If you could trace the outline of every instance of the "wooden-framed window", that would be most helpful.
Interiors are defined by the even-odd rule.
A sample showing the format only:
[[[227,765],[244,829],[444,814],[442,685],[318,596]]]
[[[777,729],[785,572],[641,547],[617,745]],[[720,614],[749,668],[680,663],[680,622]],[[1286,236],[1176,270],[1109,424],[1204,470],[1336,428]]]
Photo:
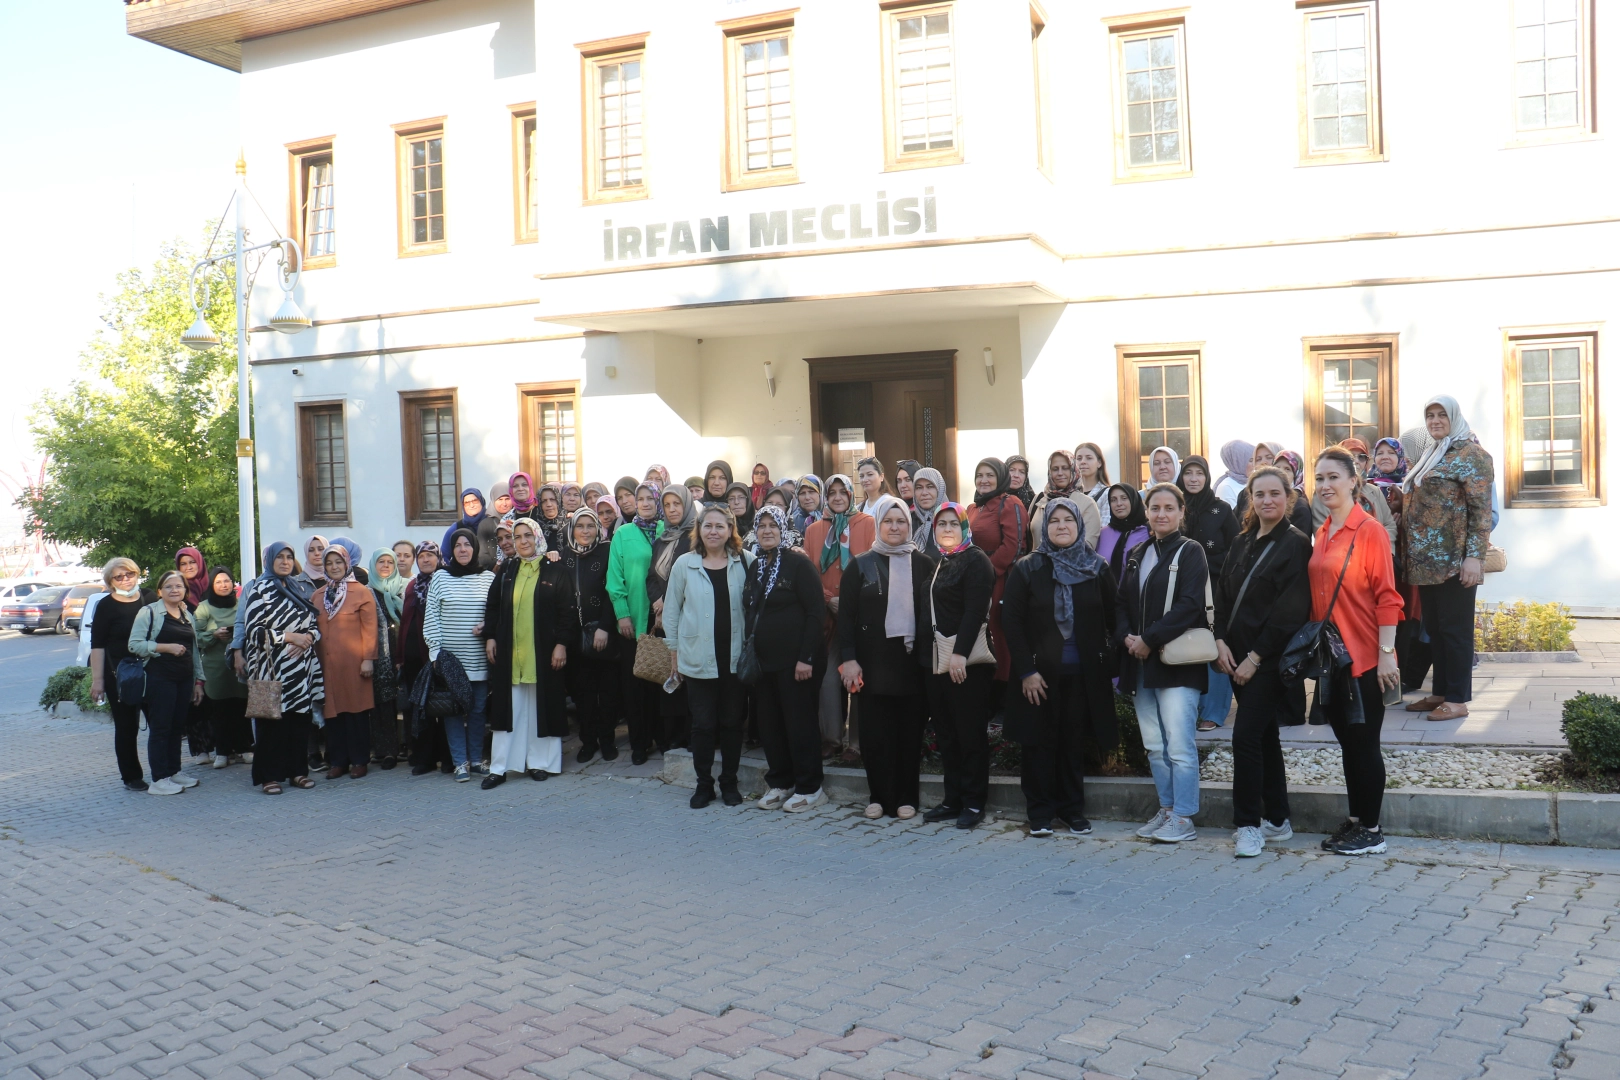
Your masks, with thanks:
[[[443,118],[395,126],[397,150],[399,225],[399,254],[403,256],[441,253],[448,250],[447,233],[445,161],[445,130]]]
[[[580,453],[579,388],[577,382],[524,384],[519,386],[521,461],[524,469],[539,483],[558,481],[578,481],[582,478]]]
[[[334,266],[336,262],[334,149],[334,138],[327,137],[289,145],[289,204],[290,233],[298,242],[304,254],[304,269],[315,269]]]
[[[1299,0],[1303,40],[1300,62],[1300,159],[1305,165],[1384,160],[1380,108],[1379,30],[1377,0],[1348,3]]]
[[[349,485],[344,401],[298,402],[300,509],[301,526],[320,524],[350,524]]]
[[[1597,359],[1598,333],[1596,326],[1506,330],[1504,356],[1505,499],[1508,507],[1572,507],[1605,505],[1606,495],[1602,474],[1602,432],[1598,410]]]
[[[1591,89],[1593,81],[1591,22],[1591,0],[1514,0],[1514,124],[1520,138],[1541,139],[1587,134],[1593,130]]]
[[[1370,449],[1379,438],[1399,434],[1396,387],[1398,339],[1391,335],[1352,335],[1303,338],[1306,383],[1305,416],[1305,456],[1309,458],[1321,449],[1352,437],[1362,439]]]
[[[1188,110],[1185,15],[1185,10],[1104,19],[1111,32],[1111,61],[1115,99],[1115,181],[1153,180],[1192,175],[1192,165]]]
[[[646,33],[581,45],[584,148],[584,198],[587,203],[639,199],[648,197],[645,110]]]
[[[1053,147],[1049,107],[1049,93],[1047,85],[1047,52],[1045,39],[1046,19],[1040,8],[1032,3],[1030,7],[1031,41],[1031,59],[1033,80],[1036,166],[1050,178],[1053,172]]]
[[[460,486],[456,389],[400,391],[404,491],[407,524],[411,526],[453,523],[460,517]]]
[[[1159,446],[1169,446],[1182,458],[1202,451],[1201,366],[1202,342],[1116,347],[1119,381],[1120,425],[1120,454],[1122,481],[1140,487],[1150,476],[1148,465],[1152,450]]]
[[[963,161],[960,118],[957,103],[954,37],[956,12],[953,3],[901,3],[888,6],[882,11],[885,142],[885,168],[891,170],[954,164]]]
[[[726,119],[725,191],[796,182],[798,178],[793,73],[793,12],[786,12],[722,22],[725,53]]]
[[[537,117],[535,104],[512,106],[514,221],[514,240],[519,243],[532,242],[538,239]]]

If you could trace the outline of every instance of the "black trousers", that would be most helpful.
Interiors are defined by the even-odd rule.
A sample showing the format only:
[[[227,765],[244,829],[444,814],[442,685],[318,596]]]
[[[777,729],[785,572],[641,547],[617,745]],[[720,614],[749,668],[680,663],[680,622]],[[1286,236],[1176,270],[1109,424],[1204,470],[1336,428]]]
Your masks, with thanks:
[[[1475,587],[1462,587],[1459,577],[1453,577],[1440,584],[1419,586],[1423,624],[1430,639],[1433,668],[1432,694],[1443,697],[1447,702],[1465,703],[1471,700],[1474,650]]]
[[[412,737],[409,762],[413,766],[441,764],[448,768],[452,760],[442,719],[438,718],[424,719],[420,722],[420,730]],[[412,724],[416,726],[413,717]]]
[[[359,712],[330,715],[325,718],[325,728],[327,740],[327,758],[330,768],[345,769],[369,764],[370,757],[371,709]]]
[[[194,684],[191,679],[173,680],[148,672],[145,708],[148,724],[148,761],[154,781],[172,776],[181,770],[181,743],[191,711],[191,697]]]
[[[823,779],[818,714],[820,682],[824,674],[822,664],[815,664],[810,679],[800,681],[795,678],[795,668],[765,673],[754,689],[759,735],[767,761],[766,783],[770,788],[790,789],[799,794],[810,795],[821,789]]]
[[[1345,775],[1350,817],[1358,819],[1365,827],[1378,826],[1387,773],[1381,751],[1381,728],[1385,711],[1382,701],[1382,692],[1375,667],[1358,677],[1365,723],[1351,724],[1336,720],[1332,721],[1332,728],[1341,748],[1343,771]]]
[[[213,734],[210,712],[206,698],[202,705],[189,707],[184,731],[187,747],[192,757],[210,756],[216,751],[216,744]]]
[[[138,736],[141,713],[141,705],[126,705],[117,699],[116,680],[109,680],[106,685],[109,708],[114,722],[114,742],[115,754],[121,778],[126,783],[138,783],[144,779],[144,771],[138,752]]]
[[[869,801],[880,805],[887,816],[896,816],[901,806],[920,807],[920,763],[923,731],[926,715],[922,695],[891,696],[864,690],[852,696],[852,702],[858,702],[861,727],[860,751],[869,786]]]
[[[665,742],[660,715],[662,690],[660,685],[637,677],[633,673],[636,649],[621,640],[620,674],[622,702],[631,752],[648,752],[656,740],[661,749]]]
[[[1420,619],[1405,619],[1397,626],[1396,643],[1398,664],[1401,675],[1403,689],[1409,691],[1418,689],[1430,671],[1432,664],[1432,647],[1429,641],[1418,640],[1422,624]]]
[[[252,750],[253,740],[251,726],[245,717],[246,697],[226,697],[222,698],[205,698],[203,708],[207,715],[211,730],[214,753],[230,756],[244,753]]]
[[[398,759],[401,750],[398,720],[398,700],[388,700],[369,711],[369,751],[380,759]]]
[[[615,745],[620,696],[619,690],[620,672],[617,659],[592,660],[575,653],[570,655],[566,670],[572,673],[570,693],[575,703],[582,749],[610,748]]]
[[[735,675],[727,672],[714,679],[685,678],[691,715],[691,751],[699,788],[712,787],[712,773],[715,750],[718,744],[721,756],[720,786],[722,790],[735,787],[740,760],[746,702],[745,688]]]
[[[990,720],[993,666],[984,664],[968,666],[966,681],[955,684],[948,674],[925,676],[928,700],[937,741],[943,760],[944,807],[982,810],[987,799],[989,772],[988,724]]]
[[[307,713],[284,713],[280,720],[254,720],[256,738],[252,768],[252,780],[255,786],[273,782],[284,783],[295,777],[308,775],[307,742],[311,726],[311,715]]]
[[[686,686],[684,681],[671,693],[659,692],[659,703],[662,725],[659,748],[662,752],[674,747],[688,747],[690,742],[690,713]]]
[[[1257,671],[1247,684],[1233,687],[1238,705],[1232,737],[1234,827],[1260,827],[1263,818],[1276,826],[1290,818],[1284,759],[1280,741],[1278,719],[1287,712],[1290,687],[1283,682],[1276,667],[1272,664]]]
[[[1066,736],[1070,733],[1061,729],[1049,746],[1044,738],[1022,744],[1020,782],[1026,805],[1027,820],[1033,826],[1049,827],[1056,817],[1075,827],[1083,827],[1087,822],[1084,813],[1084,763],[1074,749],[1074,741]],[[1066,724],[1089,723],[1090,713],[1081,674],[1061,674],[1048,688],[1048,706]],[[1021,685],[1008,683],[1007,693],[1022,693]]]

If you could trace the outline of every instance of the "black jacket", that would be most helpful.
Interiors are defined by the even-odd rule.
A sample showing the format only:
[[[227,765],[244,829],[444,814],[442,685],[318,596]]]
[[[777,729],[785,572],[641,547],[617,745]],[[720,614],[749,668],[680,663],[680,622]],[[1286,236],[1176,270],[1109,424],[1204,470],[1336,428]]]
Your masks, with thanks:
[[[1249,532],[1241,533],[1230,551],[1224,570],[1215,582],[1216,637],[1225,642],[1239,664],[1250,650],[1260,655],[1262,668],[1275,668],[1281,653],[1291,637],[1310,618],[1311,601],[1308,567],[1312,552],[1311,538],[1285,522],[1265,537]],[[1234,618],[1233,606],[1246,578],[1262,553],[1270,551],[1253,575]]]
[[[1073,598],[1075,640],[1080,660],[1080,675],[1088,730],[1078,733],[1057,714],[1055,689],[1062,677],[1063,638],[1056,621],[1054,581],[1050,558],[1038,552],[1022,557],[1009,572],[1003,597],[1001,625],[1012,661],[1010,685],[1005,699],[1007,736],[1023,743],[1048,745],[1053,736],[1091,735],[1104,755],[1118,745],[1112,679],[1116,670],[1115,622],[1117,590],[1111,570],[1105,566],[1096,578],[1069,587]],[[1030,705],[1021,690],[1021,679],[1038,672],[1048,684],[1047,697],[1041,706]]]
[[[1207,564],[1211,573],[1218,578],[1225,563],[1229,551],[1240,530],[1239,521],[1232,507],[1218,497],[1212,499],[1204,512],[1195,517],[1189,516],[1183,524],[1183,533],[1203,546]]]
[[[597,661],[617,658],[619,636],[613,607],[606,589],[606,582],[610,545],[605,540],[598,543],[583,556],[565,548],[557,565],[562,568],[569,592],[569,602],[573,605],[572,620],[581,629],[564,638],[571,663],[579,659]],[[608,644],[604,650],[583,656],[579,656],[581,631],[586,627],[608,631]]]
[[[1168,665],[1161,662],[1158,650],[1190,628],[1204,624],[1206,584],[1208,573],[1203,546],[1176,532],[1163,540],[1146,540],[1129,553],[1120,586],[1116,617],[1116,638],[1122,645],[1127,634],[1139,635],[1151,651],[1148,659],[1140,661],[1121,648],[1121,687],[1134,694],[1140,670],[1144,675],[1143,686],[1152,689],[1184,687],[1208,692],[1208,664]],[[1174,598],[1169,613],[1164,610],[1171,563],[1178,549],[1182,550]],[[1148,548],[1157,547],[1158,561],[1143,582],[1139,567]]]
[[[889,557],[870,551],[851,560],[841,579],[836,627],[839,662],[856,661],[861,665],[865,692],[888,696],[906,696],[922,692],[921,672],[914,658],[919,654],[931,655],[932,638],[926,627],[927,589],[936,563],[918,551],[911,552],[912,602],[917,624],[912,654],[906,654],[903,639],[886,637],[885,630],[890,578]]]
[[[822,647],[825,606],[819,575],[807,558],[790,550],[782,550],[778,558],[782,560],[775,584],[760,606],[764,586],[760,579],[761,559],[748,569],[744,595],[745,627],[751,627],[757,655],[763,671],[774,672],[791,669],[796,663],[814,664],[825,653]]]
[[[1297,497],[1289,516],[1290,523],[1314,543],[1315,530],[1311,502],[1302,492],[1297,492]],[[1241,530],[1249,502],[1248,490],[1245,489],[1239,493],[1234,513]]]
[[[555,646],[577,636],[571,581],[562,565],[542,558],[540,575],[533,596],[533,644],[538,675],[539,713],[538,735],[543,736],[566,737],[568,733],[563,673],[551,669],[551,656]],[[483,638],[496,643],[496,657],[488,666],[487,724],[492,731],[512,731],[511,685],[512,681],[514,592],[520,559],[505,560],[487,596]]]
[[[930,620],[928,586],[917,607],[918,637],[924,647],[913,649],[918,663],[927,671],[932,672],[932,636],[934,632],[956,637],[954,652],[964,657],[970,656],[980,628],[988,620],[991,597],[996,581],[996,573],[988,555],[980,548],[970,547],[948,558],[966,560],[965,565],[957,569],[955,580],[949,585],[939,583],[932,585],[933,616]],[[949,561],[943,559],[934,566],[942,571]],[[936,569],[929,569],[931,579]]]

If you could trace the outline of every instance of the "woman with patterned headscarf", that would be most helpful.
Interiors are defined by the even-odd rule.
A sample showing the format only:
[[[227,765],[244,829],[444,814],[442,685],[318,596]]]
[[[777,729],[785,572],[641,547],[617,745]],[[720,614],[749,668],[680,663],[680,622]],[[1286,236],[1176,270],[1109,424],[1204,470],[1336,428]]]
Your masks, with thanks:
[[[375,706],[373,680],[379,645],[376,604],[371,591],[356,580],[346,543],[340,537],[328,547],[322,559],[328,585],[317,595],[315,604],[320,635],[318,649],[324,674],[324,717],[330,780],[347,775],[357,779],[366,776],[370,759],[372,710]]]
[[[569,691],[576,704],[581,740],[575,761],[585,765],[599,753],[606,762],[618,758],[615,731],[620,697],[617,638],[613,603],[607,588],[610,546],[604,539],[600,512],[583,506],[571,516],[568,543],[560,561],[564,576],[572,590],[573,617],[570,625],[578,628],[564,638],[568,651]]]
[[[316,785],[307,775],[306,752],[311,712],[322,693],[323,673],[315,647],[320,634],[316,606],[291,582],[299,568],[290,545],[275,541],[264,549],[263,572],[255,581],[250,599],[245,601],[243,662],[248,680],[271,680],[280,684],[280,720],[257,719],[252,779],[267,794],[281,794],[283,782],[305,790]]]
[[[823,516],[806,529],[803,548],[821,575],[824,600],[828,611],[824,632],[828,650],[828,668],[820,693],[819,712],[824,751],[851,744],[845,741],[846,695],[835,673],[838,665],[833,637],[833,620],[836,616],[843,573],[854,557],[869,549],[875,538],[875,523],[870,516],[853,509],[855,482],[845,474],[834,474],[825,483]],[[853,741],[858,741],[858,731],[851,731]]]
[[[809,526],[822,517],[824,510],[822,481],[814,473],[807,473],[797,481],[794,503],[790,510],[790,523],[793,529],[802,536],[807,535]]]

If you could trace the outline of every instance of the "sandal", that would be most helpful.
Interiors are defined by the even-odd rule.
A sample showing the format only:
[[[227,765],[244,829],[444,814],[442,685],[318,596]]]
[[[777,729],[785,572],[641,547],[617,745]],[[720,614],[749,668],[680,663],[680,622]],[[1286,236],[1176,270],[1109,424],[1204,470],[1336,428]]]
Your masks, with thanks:
[[[1467,704],[1445,702],[1427,714],[1427,720],[1444,722],[1464,718],[1469,715]]]
[[[315,782],[307,776],[293,777],[290,782],[293,786],[302,789],[310,789],[316,786]]]
[[[867,804],[863,812],[864,816],[869,819],[877,819],[883,816],[883,809],[881,804],[875,802]]]
[[[909,820],[916,816],[916,809],[908,805],[903,805],[897,809],[897,817],[901,820]]]
[[[270,782],[262,785],[263,793],[269,795],[278,795],[283,793],[283,789],[279,783],[274,782]]]
[[[1215,730],[1219,725],[1213,721],[1206,719],[1197,721],[1196,729],[1201,732],[1205,732]]]

